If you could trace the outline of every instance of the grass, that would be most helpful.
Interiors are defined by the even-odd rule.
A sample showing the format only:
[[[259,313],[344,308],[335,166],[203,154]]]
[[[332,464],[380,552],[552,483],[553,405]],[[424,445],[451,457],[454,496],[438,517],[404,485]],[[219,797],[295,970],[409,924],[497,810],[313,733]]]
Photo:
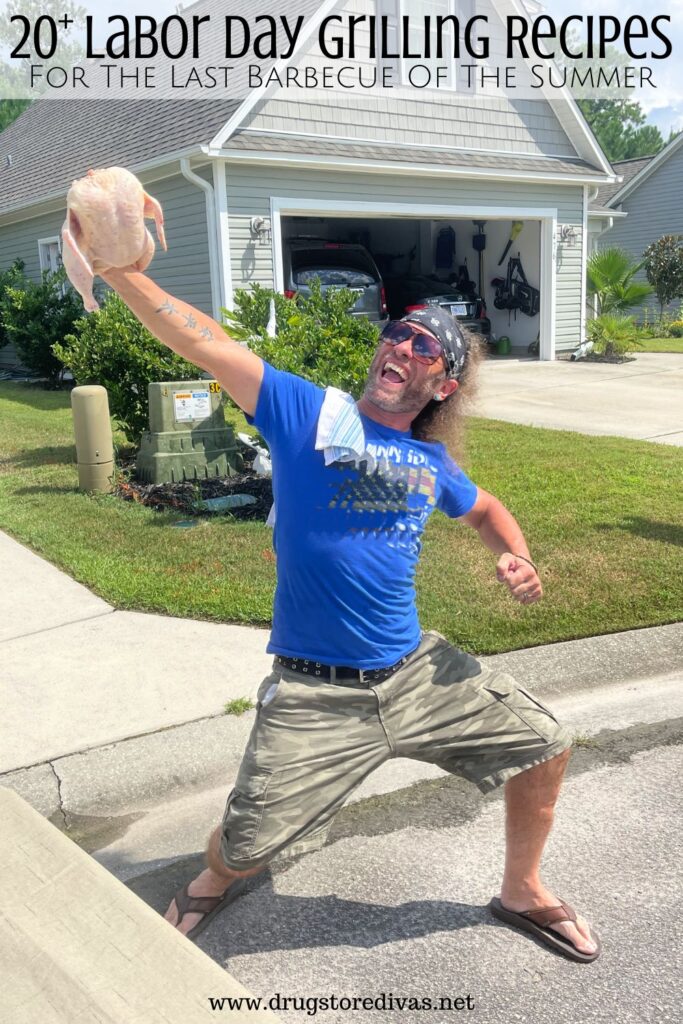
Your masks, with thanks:
[[[423,626],[435,629],[474,653],[483,654],[682,620],[683,586],[678,568],[683,531],[680,497],[683,451],[673,446],[544,430],[478,419],[469,422],[470,473],[479,485],[496,494],[521,522],[545,586],[545,600],[527,609],[515,604],[494,578],[495,559],[474,532],[435,513],[427,529],[417,579],[418,600]],[[0,382],[0,527],[64,570],[115,606],[201,619],[265,625],[269,623],[276,574],[270,531],[264,524],[221,517],[202,519],[194,530],[173,529],[180,516],[153,510],[109,496],[91,496],[78,491],[68,395]]]
[[[228,715],[240,716],[247,711],[255,707],[254,703],[249,698],[241,697],[232,700],[225,704],[224,709],[224,713]]]
[[[636,352],[651,352],[674,353],[683,353],[683,338],[672,338],[660,338],[642,339]]]

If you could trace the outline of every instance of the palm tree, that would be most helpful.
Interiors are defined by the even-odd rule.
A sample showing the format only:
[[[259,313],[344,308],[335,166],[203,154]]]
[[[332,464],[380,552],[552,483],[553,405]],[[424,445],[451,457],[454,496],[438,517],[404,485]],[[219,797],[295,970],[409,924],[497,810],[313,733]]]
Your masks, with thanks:
[[[587,283],[589,291],[594,298],[594,307],[597,315],[608,313],[623,312],[642,303],[654,291],[649,284],[633,281],[634,276],[642,269],[643,263],[633,262],[629,254],[618,248],[607,248],[593,253],[587,261]]]

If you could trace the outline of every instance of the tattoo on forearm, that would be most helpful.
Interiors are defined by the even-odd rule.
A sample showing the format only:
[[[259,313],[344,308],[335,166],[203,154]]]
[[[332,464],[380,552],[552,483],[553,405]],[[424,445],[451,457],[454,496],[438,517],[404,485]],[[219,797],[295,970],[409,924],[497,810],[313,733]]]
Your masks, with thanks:
[[[157,313],[164,312],[171,314],[179,312],[167,299],[162,304],[156,311]]]
[[[156,309],[157,313],[177,314],[183,317],[185,321],[184,327],[192,329],[197,328],[200,337],[209,340],[214,340],[214,334],[208,326],[199,327],[198,322],[192,313],[182,313],[168,300],[164,300],[161,306]]]

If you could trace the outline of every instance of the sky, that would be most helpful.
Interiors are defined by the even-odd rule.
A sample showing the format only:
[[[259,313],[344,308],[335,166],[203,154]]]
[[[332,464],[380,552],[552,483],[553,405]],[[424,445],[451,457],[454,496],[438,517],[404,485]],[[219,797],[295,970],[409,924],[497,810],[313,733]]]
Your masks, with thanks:
[[[673,45],[673,53],[652,76],[658,83],[657,90],[645,86],[636,96],[648,118],[648,122],[657,126],[666,140],[671,129],[683,131],[683,66],[681,59],[683,52],[683,0],[661,0],[653,7],[644,12],[642,3],[635,3],[631,0],[547,0],[544,4],[547,13],[558,21],[570,15],[611,15],[619,18],[623,24],[629,16],[640,15],[650,19],[658,15],[669,15],[672,21],[665,30]]]

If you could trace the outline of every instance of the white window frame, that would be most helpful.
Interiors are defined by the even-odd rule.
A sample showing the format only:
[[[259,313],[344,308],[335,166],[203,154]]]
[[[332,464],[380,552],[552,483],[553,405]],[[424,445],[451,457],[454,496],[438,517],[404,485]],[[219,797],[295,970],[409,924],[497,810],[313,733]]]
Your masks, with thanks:
[[[453,63],[454,59],[449,54],[442,58],[443,63],[449,65],[452,70],[449,82],[438,86],[434,84],[418,90],[421,93],[433,93],[470,95],[476,91],[474,77],[470,85],[464,79],[458,80],[457,69],[460,62],[473,63],[473,58],[468,58],[467,54],[463,54],[463,35],[461,31],[461,57]],[[398,75],[396,84],[405,85],[410,84],[408,76],[410,66],[427,62],[422,60],[402,57],[395,61],[390,59],[384,60],[380,57],[379,64],[391,64],[397,69]],[[462,30],[462,19],[466,21],[476,14],[474,0],[448,0],[448,14],[460,18]],[[396,0],[397,17],[398,21],[397,30],[399,45],[402,39],[402,18],[411,14],[406,8],[408,0]],[[432,63],[439,59],[432,56],[427,63]]]
[[[41,273],[48,270],[54,272],[62,266],[62,256],[61,241],[59,236],[51,236],[38,239],[39,259]],[[57,268],[53,268],[48,247],[57,244],[58,265]]]

